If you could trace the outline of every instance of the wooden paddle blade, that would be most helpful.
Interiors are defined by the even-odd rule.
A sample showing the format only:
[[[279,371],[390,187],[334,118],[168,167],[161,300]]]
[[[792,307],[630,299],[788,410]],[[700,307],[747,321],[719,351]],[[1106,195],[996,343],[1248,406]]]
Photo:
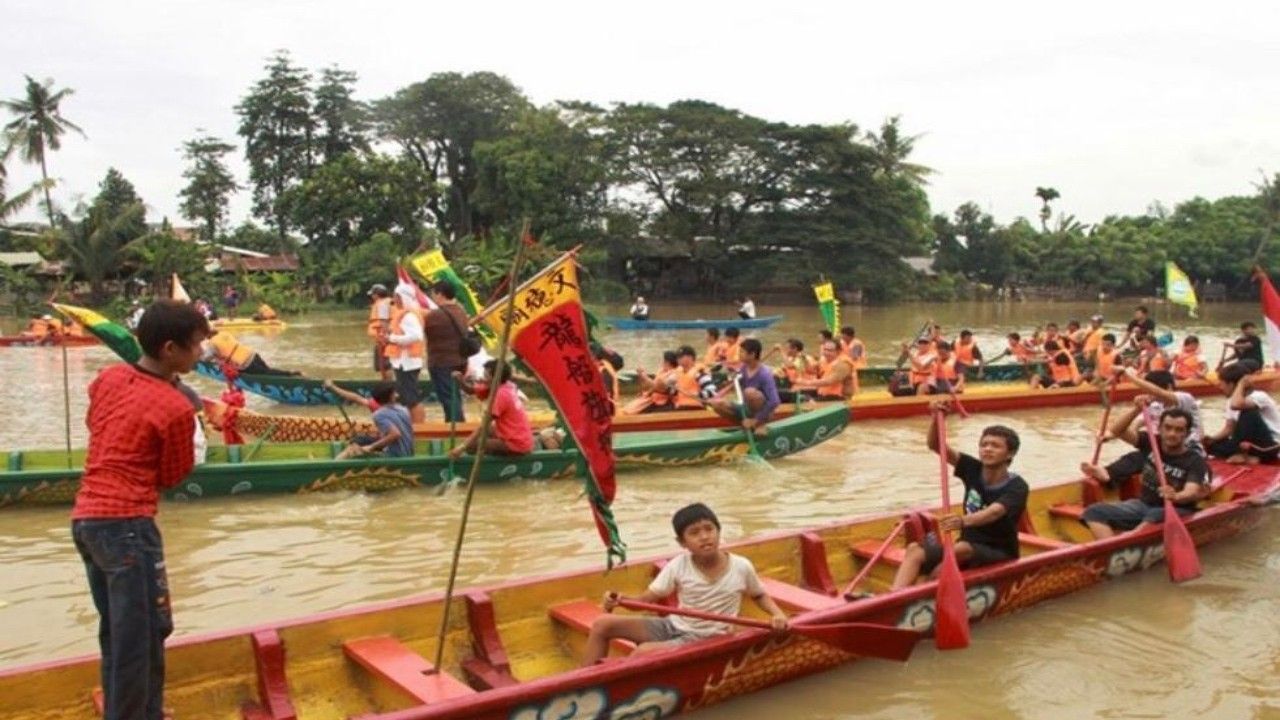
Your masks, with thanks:
[[[1163,526],[1165,560],[1171,581],[1178,583],[1185,582],[1200,577],[1202,569],[1194,542],[1181,517],[1177,515],[1170,502],[1166,502],[1165,519]]]
[[[849,653],[870,657],[903,662],[909,658],[918,642],[923,638],[923,634],[917,631],[877,624],[852,622],[845,623],[808,625],[800,624],[791,626],[790,630],[795,633],[824,643]]]
[[[944,554],[939,577],[935,605],[936,614],[935,633],[935,643],[937,648],[942,650],[961,649],[968,647],[970,639],[968,611],[965,586],[950,541],[944,540]]]

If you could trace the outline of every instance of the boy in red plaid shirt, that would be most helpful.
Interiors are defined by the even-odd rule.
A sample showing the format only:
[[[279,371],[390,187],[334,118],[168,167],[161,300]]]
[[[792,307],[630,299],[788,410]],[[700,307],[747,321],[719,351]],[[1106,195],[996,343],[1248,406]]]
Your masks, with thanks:
[[[104,369],[89,386],[90,402],[86,420],[90,435],[84,470],[71,518],[74,542],[85,564],[92,598],[100,616],[101,677],[107,720],[161,720],[164,677],[164,640],[173,630],[161,537],[154,521],[160,491],[178,484],[193,469],[194,408],[176,385],[178,375],[192,371],[210,330],[207,320],[192,305],[163,300],[147,308],[136,329],[143,356],[136,364],[117,364]]]

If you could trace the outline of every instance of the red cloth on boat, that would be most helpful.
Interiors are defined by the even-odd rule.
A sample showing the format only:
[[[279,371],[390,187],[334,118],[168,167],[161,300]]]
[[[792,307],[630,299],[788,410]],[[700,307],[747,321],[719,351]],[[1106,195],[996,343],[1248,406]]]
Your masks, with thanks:
[[[231,385],[221,393],[220,399],[227,407],[221,421],[220,428],[223,434],[224,445],[239,445],[244,444],[244,437],[239,433],[236,423],[240,409],[245,406],[246,400],[243,392]]]
[[[190,401],[176,388],[172,379],[158,377],[132,365],[120,364],[105,368],[89,386],[90,402],[86,420],[90,435],[84,470],[71,518],[154,517],[160,490],[177,485],[194,467],[195,413]]]

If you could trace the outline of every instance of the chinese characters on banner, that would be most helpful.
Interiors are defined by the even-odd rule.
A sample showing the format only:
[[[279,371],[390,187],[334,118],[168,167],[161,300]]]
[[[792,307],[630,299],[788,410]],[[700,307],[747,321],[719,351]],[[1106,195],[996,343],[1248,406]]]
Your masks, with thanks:
[[[589,350],[587,329],[580,297],[576,264],[572,255],[566,254],[548,268],[518,287],[511,315],[511,348],[544,386],[580,450],[588,468],[586,487],[598,531],[607,548],[609,566],[625,560],[625,546],[621,540],[610,507],[616,492],[615,464],[612,446],[612,409],[601,375]],[[496,335],[501,335],[507,310],[507,298],[502,298],[480,314],[478,320]]]

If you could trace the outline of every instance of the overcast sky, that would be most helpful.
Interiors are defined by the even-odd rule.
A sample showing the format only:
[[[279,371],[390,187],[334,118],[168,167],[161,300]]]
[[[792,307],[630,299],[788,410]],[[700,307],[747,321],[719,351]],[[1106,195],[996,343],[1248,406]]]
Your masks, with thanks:
[[[948,3],[662,2],[335,2],[331,0],[6,2],[0,54],[0,97],[21,96],[24,73],[76,90],[62,108],[88,135],[72,138],[49,160],[60,203],[91,195],[108,167],[114,166],[136,185],[154,221],[165,214],[179,225],[176,194],[182,185],[180,145],[200,127],[239,144],[233,107],[261,73],[266,59],[276,48],[290,49],[296,62],[314,70],[332,64],[358,72],[360,98],[376,99],[437,72],[490,70],[508,76],[538,105],[561,99],[665,103],[690,97],[707,100],[765,118],[795,123],[851,122],[872,129],[888,116],[901,114],[906,131],[921,134],[914,160],[938,170],[928,190],[934,212],[973,200],[1002,222],[1036,212],[1035,186],[1052,185],[1063,195],[1056,207],[1090,223],[1112,213],[1141,214],[1151,202],[1252,193],[1261,169],[1280,172],[1280,3],[1195,3],[1183,11],[1168,3]],[[36,178],[35,170],[10,161],[10,189]],[[232,221],[247,217],[248,191],[233,199]],[[233,166],[241,183],[248,179],[239,153]]]

